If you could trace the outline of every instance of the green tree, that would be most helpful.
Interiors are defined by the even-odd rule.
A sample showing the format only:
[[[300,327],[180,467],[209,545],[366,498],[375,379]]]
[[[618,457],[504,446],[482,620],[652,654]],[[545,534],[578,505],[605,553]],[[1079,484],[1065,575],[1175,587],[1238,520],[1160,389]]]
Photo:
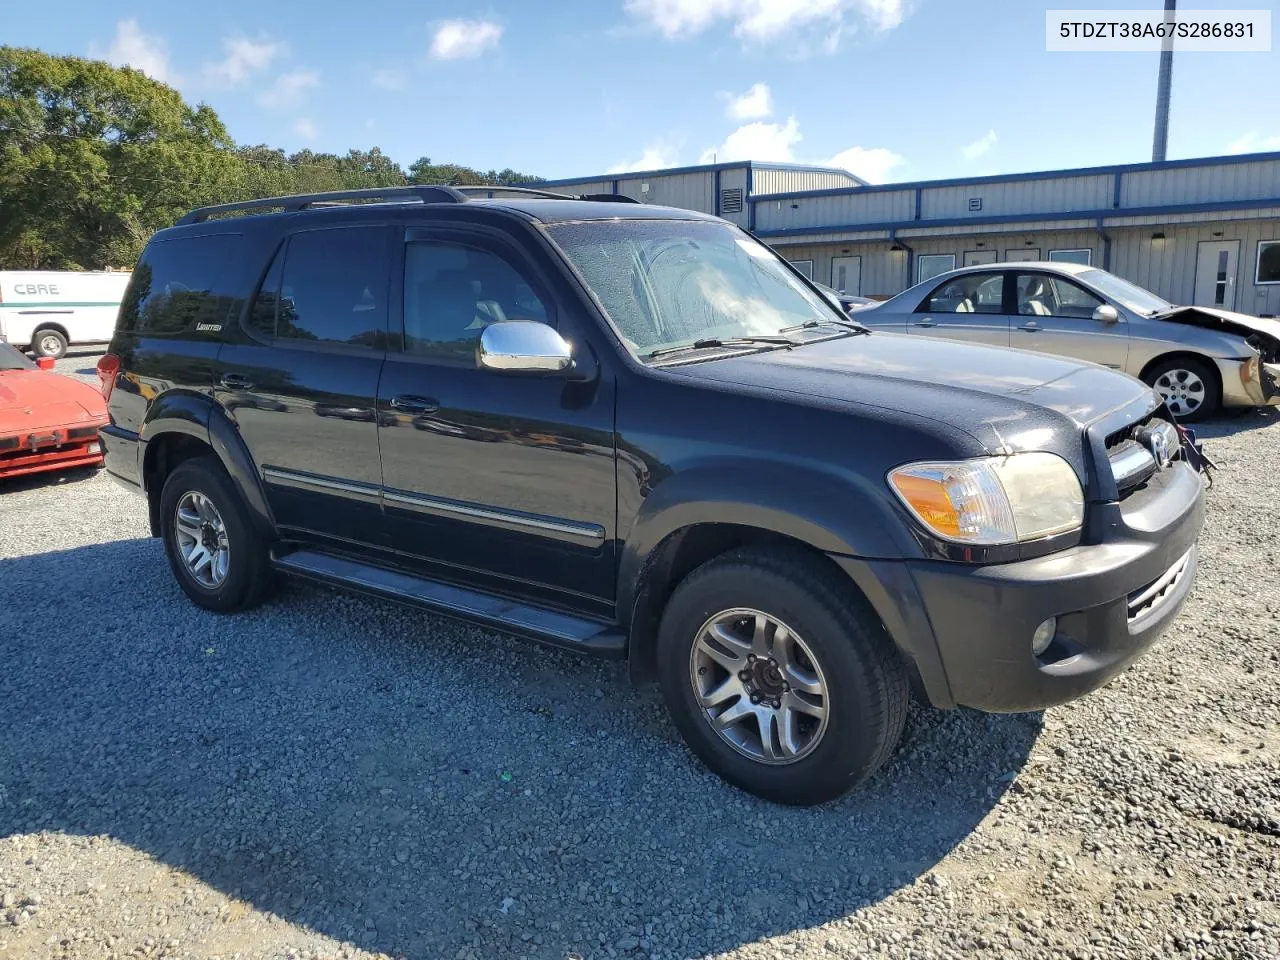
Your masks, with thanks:
[[[176,91],[133,70],[75,57],[57,57],[33,50],[0,46],[0,261],[18,267],[91,268],[132,263],[149,235],[194,206],[223,199],[233,185],[235,161],[228,134],[213,110],[204,104],[190,108]]]

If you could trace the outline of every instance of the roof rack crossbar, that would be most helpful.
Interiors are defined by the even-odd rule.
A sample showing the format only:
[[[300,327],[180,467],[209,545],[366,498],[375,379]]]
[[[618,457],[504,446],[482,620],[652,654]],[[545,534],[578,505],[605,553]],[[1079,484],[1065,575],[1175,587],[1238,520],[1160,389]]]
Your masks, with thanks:
[[[415,199],[424,203],[454,203],[465,202],[466,196],[456,188],[437,185],[412,185],[398,187],[370,188],[258,199],[198,208],[185,215],[178,223],[186,224],[203,222],[219,214],[259,210],[280,209],[290,213],[313,206],[345,201],[377,201],[390,202]]]

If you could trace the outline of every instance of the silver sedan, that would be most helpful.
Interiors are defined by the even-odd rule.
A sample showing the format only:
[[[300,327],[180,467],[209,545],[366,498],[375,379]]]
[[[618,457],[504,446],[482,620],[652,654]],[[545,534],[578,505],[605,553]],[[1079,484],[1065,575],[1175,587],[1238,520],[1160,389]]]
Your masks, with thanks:
[[[935,276],[876,306],[857,310],[856,319],[869,327],[931,337],[998,345],[1083,359],[1129,373],[1149,384],[1164,398],[1174,416],[1190,421],[1209,416],[1221,407],[1280,404],[1280,322],[1206,307],[1179,307],[1107,271],[1074,263],[1039,262],[966,267]]]

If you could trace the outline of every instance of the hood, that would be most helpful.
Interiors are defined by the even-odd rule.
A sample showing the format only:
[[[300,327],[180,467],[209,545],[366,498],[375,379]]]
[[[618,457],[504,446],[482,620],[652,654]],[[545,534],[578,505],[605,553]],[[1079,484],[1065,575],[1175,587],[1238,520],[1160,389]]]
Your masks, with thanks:
[[[1247,337],[1257,333],[1269,339],[1273,351],[1280,347],[1280,320],[1263,318],[1215,308],[1196,306],[1183,306],[1156,317],[1161,321],[1217,329]]]
[[[987,442],[994,436],[999,441],[1066,420],[1083,427],[1148,395],[1154,408],[1157,401],[1149,389],[1137,380],[1104,367],[1050,355],[906,335],[874,333],[667,369],[688,376],[825,400],[890,408],[950,424]]]
[[[88,385],[64,376],[39,370],[0,370],[0,436],[30,430],[97,422],[106,419],[106,406],[99,392]]]

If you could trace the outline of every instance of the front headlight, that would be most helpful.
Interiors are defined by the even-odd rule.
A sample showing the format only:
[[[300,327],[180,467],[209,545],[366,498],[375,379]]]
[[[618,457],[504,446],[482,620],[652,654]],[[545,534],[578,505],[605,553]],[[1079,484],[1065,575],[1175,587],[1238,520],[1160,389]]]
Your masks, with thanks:
[[[976,545],[1002,545],[1037,539],[1077,529],[1083,524],[1084,494],[1075,472],[1065,460],[1051,453],[1034,452],[962,461],[913,463],[894,469],[888,475],[889,485],[908,509],[930,531],[946,541]]]

